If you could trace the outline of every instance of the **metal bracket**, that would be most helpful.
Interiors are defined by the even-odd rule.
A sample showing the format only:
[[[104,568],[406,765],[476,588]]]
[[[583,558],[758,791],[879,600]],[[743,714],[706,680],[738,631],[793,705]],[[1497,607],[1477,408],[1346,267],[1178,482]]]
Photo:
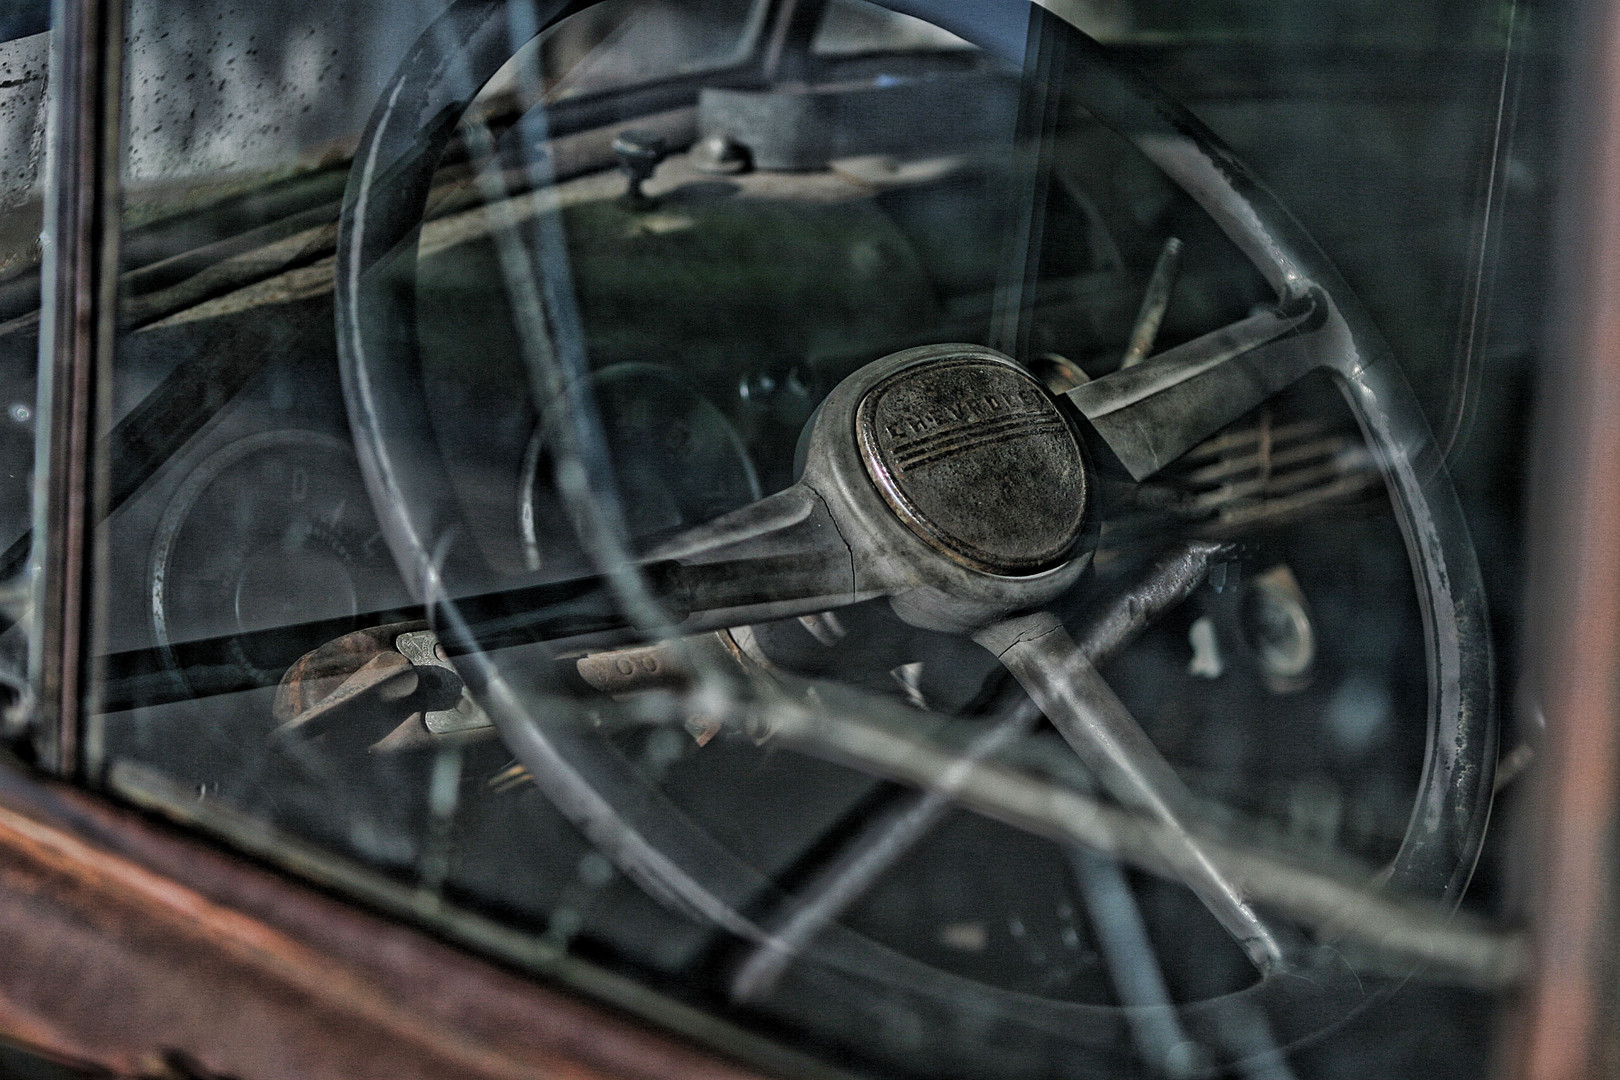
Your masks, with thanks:
[[[446,673],[460,685],[460,696],[451,708],[423,712],[423,722],[428,731],[436,735],[452,734],[481,728],[493,727],[493,722],[472,697],[460,675],[451,663],[442,644],[433,630],[417,630],[400,634],[395,640],[393,647],[415,667]]]

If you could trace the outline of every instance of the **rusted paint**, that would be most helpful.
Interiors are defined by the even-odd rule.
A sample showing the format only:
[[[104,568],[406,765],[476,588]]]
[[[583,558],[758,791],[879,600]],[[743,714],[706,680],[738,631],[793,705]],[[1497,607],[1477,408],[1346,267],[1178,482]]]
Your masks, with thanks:
[[[192,1057],[209,1071],[238,1078],[551,1078],[555,1080],[740,1080],[757,1075],[594,1005],[522,979],[407,928],[362,911],[66,787],[41,785],[9,774],[0,783],[0,1010],[0,1034],[126,1076],[175,1051]]]

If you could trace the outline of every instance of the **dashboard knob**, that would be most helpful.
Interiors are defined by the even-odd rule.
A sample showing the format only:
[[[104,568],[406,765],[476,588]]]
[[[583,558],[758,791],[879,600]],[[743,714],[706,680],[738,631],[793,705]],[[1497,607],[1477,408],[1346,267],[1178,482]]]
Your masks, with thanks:
[[[664,138],[657,133],[636,129],[621,131],[613,140],[611,148],[628,180],[625,200],[633,206],[644,207],[653,203],[642,190],[643,183],[652,176],[658,164],[664,160],[668,153]]]

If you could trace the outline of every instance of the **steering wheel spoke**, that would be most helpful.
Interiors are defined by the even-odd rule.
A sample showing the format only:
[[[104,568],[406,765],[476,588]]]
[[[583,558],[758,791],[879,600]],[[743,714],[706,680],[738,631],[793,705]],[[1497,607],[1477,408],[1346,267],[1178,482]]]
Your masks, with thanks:
[[[1276,935],[1254,910],[1241,888],[1222,873],[1184,822],[1191,798],[1179,777],[1058,620],[1045,612],[1000,622],[976,633],[975,640],[997,655],[1083,761],[1110,796],[1126,807],[1163,825],[1163,855],[1264,976],[1281,971],[1285,959]]]
[[[1321,329],[1325,300],[1308,296],[1275,309],[1264,310],[1103,377],[1072,388],[1066,395],[1137,481],[1148,478],[1329,359],[1330,336]]]
[[[707,629],[812,614],[871,598],[879,592],[857,589],[851,554],[822,498],[805,484],[796,485],[666,540],[647,553],[647,560],[671,567],[670,579],[677,584],[680,608],[685,614],[681,629]]]
[[[940,785],[913,794],[859,830],[785,908],[764,924],[769,934],[738,967],[731,983],[732,997],[743,1001],[764,995],[824,927],[835,920],[938,824],[952,804],[951,789]],[[1134,586],[1114,595],[1095,608],[1077,646],[1092,663],[1102,663],[1122,650],[1159,617],[1182,602],[1206,579],[1211,564],[1228,550],[1226,545],[1196,540],[1179,544],[1160,556]],[[1027,734],[1041,718],[1039,707],[1025,698],[984,731],[964,750],[963,759],[975,763],[992,757]]]

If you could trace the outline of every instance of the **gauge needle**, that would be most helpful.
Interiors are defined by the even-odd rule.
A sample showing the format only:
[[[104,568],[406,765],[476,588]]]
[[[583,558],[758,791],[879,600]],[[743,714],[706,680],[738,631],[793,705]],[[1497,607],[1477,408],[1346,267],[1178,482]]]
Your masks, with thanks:
[[[1054,615],[1045,612],[999,622],[977,633],[974,639],[997,655],[1113,798],[1126,807],[1165,825],[1162,855],[1176,866],[1181,878],[1241,946],[1263,976],[1274,974],[1283,968],[1282,951],[1274,935],[1255,912],[1242,892],[1221,873],[1183,822],[1183,812],[1191,800],[1180,779]]]

